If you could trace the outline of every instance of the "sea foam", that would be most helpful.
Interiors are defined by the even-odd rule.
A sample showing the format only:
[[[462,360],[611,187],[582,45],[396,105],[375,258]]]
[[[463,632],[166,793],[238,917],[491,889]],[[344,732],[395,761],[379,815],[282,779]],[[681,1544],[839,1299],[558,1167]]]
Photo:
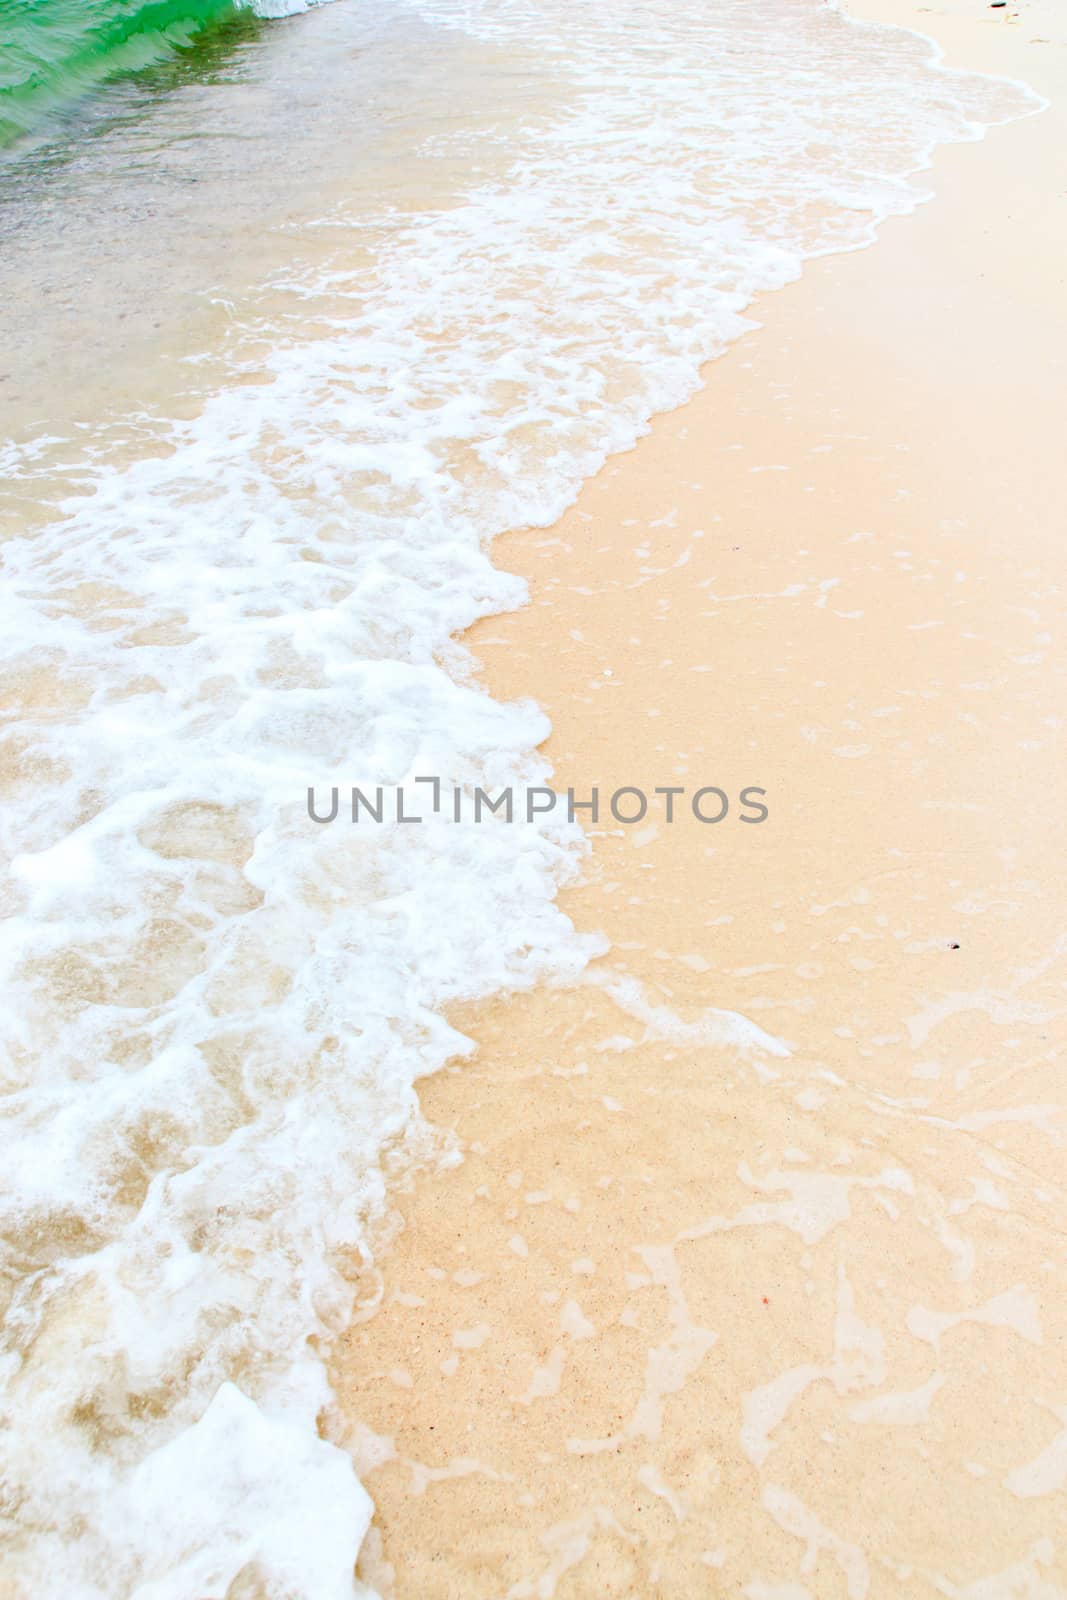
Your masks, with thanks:
[[[911,179],[935,146],[1036,108],[1021,86],[946,72],[919,36],[853,24],[831,9],[774,0],[593,4],[430,0],[412,8],[435,28],[467,31],[501,52],[536,49],[560,88],[550,114],[465,140],[462,116],[425,136],[454,148],[462,193],[445,208],[342,207],[322,221],[337,241],[327,268],[294,258],[287,280],[235,316],[226,380],[183,422],[150,415],[70,441],[41,438],[9,459],[20,494],[45,508],[6,548],[4,685],[21,714],[5,748],[7,900],[0,950],[5,992],[3,1472],[10,1515],[5,1562],[14,1594],[187,1600],[238,1592],[345,1600],[372,1509],[346,1454],[323,1363],[367,1290],[371,1228],[387,1206],[383,1153],[420,1150],[416,1081],[470,1048],[441,1015],[448,1003],[579,976],[596,943],[577,936],[553,900],[583,858],[581,830],[562,821],[315,826],[304,809],[307,785],[397,785],[426,773],[467,788],[544,783],[546,720],[533,701],[497,705],[476,686],[454,637],[476,619],[523,603],[523,585],[492,567],[488,542],[508,526],[552,523],[588,475],[697,387],[700,366],[743,332],[752,297],[796,277],[806,257],[869,244],[879,221],[923,198]],[[775,1046],[717,1021],[726,1048]],[[300,160],[295,133],[278,159]]]

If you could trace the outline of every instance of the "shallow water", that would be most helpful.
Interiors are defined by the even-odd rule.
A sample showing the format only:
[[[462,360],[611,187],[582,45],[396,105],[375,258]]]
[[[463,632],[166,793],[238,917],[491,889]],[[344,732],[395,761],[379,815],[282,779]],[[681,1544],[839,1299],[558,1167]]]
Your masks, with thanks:
[[[397,784],[426,773],[466,788],[544,781],[544,718],[532,703],[497,705],[471,685],[455,635],[477,618],[522,602],[523,586],[491,567],[487,543],[509,525],[552,522],[599,464],[697,386],[699,366],[741,333],[752,296],[794,278],[806,256],[868,244],[879,221],[922,198],[911,179],[934,145],[1034,108],[1020,87],[944,72],[918,36],[850,23],[832,9],[785,4],[429,5],[377,7],[344,1],[254,32],[182,82],[118,85],[51,140],[6,156],[0,325],[5,353],[5,705],[5,1045],[6,1477],[15,1487],[8,1556],[19,1594],[198,1596],[242,1579],[274,1594],[346,1595],[370,1507],[332,1430],[322,1353],[355,1312],[345,1262],[359,1259],[384,1196],[383,1150],[399,1163],[424,1149],[413,1084],[466,1046],[441,1019],[442,1006],[577,972],[590,952],[554,907],[555,887],[581,864],[581,830],[560,821],[317,827],[305,813],[306,786]]]

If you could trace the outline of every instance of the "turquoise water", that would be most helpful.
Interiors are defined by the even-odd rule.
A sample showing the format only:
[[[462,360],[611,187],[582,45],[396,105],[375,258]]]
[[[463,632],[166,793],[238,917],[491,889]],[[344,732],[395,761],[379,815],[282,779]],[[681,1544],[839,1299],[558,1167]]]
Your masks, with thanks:
[[[242,25],[255,25],[254,13],[231,0],[43,0],[0,0],[0,146],[8,145],[78,102],[105,82],[169,62],[211,36]]]

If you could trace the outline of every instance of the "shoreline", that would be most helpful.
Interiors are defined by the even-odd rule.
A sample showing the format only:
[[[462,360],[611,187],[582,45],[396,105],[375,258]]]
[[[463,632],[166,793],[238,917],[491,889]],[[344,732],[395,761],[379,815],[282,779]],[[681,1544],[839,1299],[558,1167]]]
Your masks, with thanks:
[[[1062,1013],[1056,831],[1059,756],[1055,594],[1064,493],[1053,472],[1067,342],[1056,322],[1067,228],[1062,137],[1065,32],[1040,0],[1013,26],[957,2],[936,10],[864,1],[848,14],[932,32],[950,66],[1005,73],[1058,98],[1049,111],[935,152],[932,203],[884,224],[873,247],[809,261],[801,280],[756,303],[760,326],[704,370],[704,388],[593,479],[559,524],[498,539],[495,563],[529,581],[530,606],[476,625],[467,636],[495,700],[535,696],[552,721],[553,787],[759,783],[773,800],[768,826],[711,839],[680,827],[591,827],[592,861],[558,902],[581,933],[607,932],[612,948],[581,987],[524,994],[451,1014],[478,1054],[420,1084],[425,1119],[464,1149],[463,1164],[418,1178],[397,1199],[398,1234],[380,1263],[382,1308],[343,1339],[333,1377],[360,1473],[378,1507],[359,1570],[385,1596],[748,1594],[758,1598],[1067,1592],[1067,1528],[1055,1502],[1066,1426],[1059,1153],[1067,1123],[1054,1076],[1056,1021]],[[783,1057],[731,1033],[730,1012],[787,1046]]]

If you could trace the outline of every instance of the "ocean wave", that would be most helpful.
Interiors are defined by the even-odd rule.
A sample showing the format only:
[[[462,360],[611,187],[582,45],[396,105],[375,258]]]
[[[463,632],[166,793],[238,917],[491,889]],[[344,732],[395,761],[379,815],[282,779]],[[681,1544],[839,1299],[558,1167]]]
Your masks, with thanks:
[[[476,619],[523,603],[523,585],[492,567],[489,542],[509,526],[552,523],[592,472],[698,387],[700,367],[744,331],[752,297],[792,280],[811,255],[870,244],[879,222],[924,198],[912,180],[935,146],[1035,108],[1020,87],[946,72],[918,35],[856,26],[828,8],[729,0],[711,10],[693,0],[591,6],[427,0],[419,16],[507,47],[535,45],[568,88],[563,109],[511,132],[505,176],[482,182],[474,159],[459,203],[410,215],[379,203],[326,218],[337,246],[328,267],[293,267],[282,316],[236,321],[226,382],[189,421],[137,418],[138,440],[38,441],[9,463],[26,498],[60,497],[58,514],[7,543],[3,687],[22,714],[3,750],[9,880],[0,966],[7,995],[5,1113],[0,1129],[8,1300],[2,1371],[9,1580],[16,1595],[195,1600],[243,1581],[256,1594],[347,1600],[371,1508],[350,1464],[323,1365],[332,1341],[373,1293],[372,1229],[387,1207],[389,1164],[446,1151],[419,1122],[415,1083],[471,1047],[442,1017],[447,1004],[580,976],[597,943],[577,936],[554,902],[585,850],[580,829],[552,815],[531,824],[315,825],[304,808],[308,784],[518,786],[546,781],[546,719],[532,701],[499,706],[479,690],[454,637]],[[761,1038],[714,1015],[714,1037],[762,1049]],[[426,131],[469,157],[457,129]]]
[[[189,49],[204,33],[218,28],[244,8],[264,19],[276,19],[304,12],[324,0],[29,0],[0,0],[0,147],[39,127],[45,120],[119,76],[154,67]]]

